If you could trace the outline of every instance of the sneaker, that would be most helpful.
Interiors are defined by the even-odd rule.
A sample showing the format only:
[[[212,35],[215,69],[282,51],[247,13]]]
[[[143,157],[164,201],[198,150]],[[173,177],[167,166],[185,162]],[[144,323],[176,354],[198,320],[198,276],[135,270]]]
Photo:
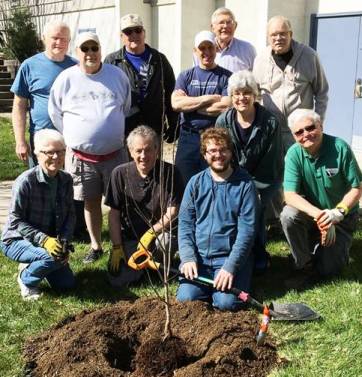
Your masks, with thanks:
[[[94,250],[93,247],[88,254],[84,257],[83,262],[85,264],[92,263],[96,261],[103,255],[103,251],[102,249],[98,250]]]
[[[23,269],[27,268],[27,264],[21,264],[22,266],[19,265],[19,270],[21,267],[21,270],[18,275],[17,280],[18,283],[20,288],[22,298],[26,301],[32,301],[37,300],[41,297],[41,293],[38,287],[34,287],[26,286],[22,281],[20,276]]]

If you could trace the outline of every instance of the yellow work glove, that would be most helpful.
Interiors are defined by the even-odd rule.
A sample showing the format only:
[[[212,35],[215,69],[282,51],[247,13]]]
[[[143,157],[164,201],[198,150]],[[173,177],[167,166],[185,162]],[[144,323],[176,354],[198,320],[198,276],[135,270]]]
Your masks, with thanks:
[[[148,231],[143,234],[138,244],[137,249],[137,250],[144,249],[148,251],[151,244],[155,239],[156,238],[156,234],[152,228],[151,227]]]
[[[54,258],[61,258],[62,256],[62,245],[60,241],[56,238],[47,236],[43,241],[41,245],[48,253],[48,254]]]
[[[113,275],[117,275],[119,273],[122,260],[124,261],[122,262],[126,262],[126,260],[124,252],[122,245],[114,245],[112,248],[109,258],[108,263],[108,272]]]

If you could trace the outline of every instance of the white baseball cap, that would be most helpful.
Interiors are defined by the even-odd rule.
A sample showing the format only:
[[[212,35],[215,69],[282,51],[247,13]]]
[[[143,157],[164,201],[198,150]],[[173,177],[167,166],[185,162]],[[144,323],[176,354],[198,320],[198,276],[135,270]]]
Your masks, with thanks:
[[[201,43],[205,41],[208,41],[215,45],[215,34],[210,31],[209,31],[203,30],[205,31],[202,31],[197,34],[196,34],[194,42],[194,47],[198,48]]]
[[[121,31],[122,31],[128,28],[139,27],[143,27],[143,23],[142,20],[138,14],[128,14],[124,16],[123,16],[120,21],[120,25]]]
[[[93,41],[99,45],[100,45],[100,42],[98,37],[97,34],[96,34],[92,32],[83,32],[79,34],[78,35],[76,41],[76,47],[79,47],[84,43],[88,41]]]

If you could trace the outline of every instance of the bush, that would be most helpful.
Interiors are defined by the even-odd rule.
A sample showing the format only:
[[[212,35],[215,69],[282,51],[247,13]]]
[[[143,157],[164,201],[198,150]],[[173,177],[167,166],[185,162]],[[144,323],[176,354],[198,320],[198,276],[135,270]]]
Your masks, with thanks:
[[[21,62],[42,50],[42,43],[37,34],[36,27],[32,21],[32,16],[28,8],[13,8],[8,15],[4,10],[2,11],[3,27],[2,35],[0,39],[0,44],[1,42],[3,52],[7,55],[8,58],[14,58]]]

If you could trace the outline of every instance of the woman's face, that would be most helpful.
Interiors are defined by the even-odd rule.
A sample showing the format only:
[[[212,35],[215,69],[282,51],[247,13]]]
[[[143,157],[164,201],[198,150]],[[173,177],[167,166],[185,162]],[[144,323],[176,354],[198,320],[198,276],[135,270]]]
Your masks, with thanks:
[[[237,111],[241,113],[246,112],[246,113],[252,110],[256,98],[251,89],[247,88],[242,88],[244,89],[235,89],[232,94],[232,102],[233,106]]]

